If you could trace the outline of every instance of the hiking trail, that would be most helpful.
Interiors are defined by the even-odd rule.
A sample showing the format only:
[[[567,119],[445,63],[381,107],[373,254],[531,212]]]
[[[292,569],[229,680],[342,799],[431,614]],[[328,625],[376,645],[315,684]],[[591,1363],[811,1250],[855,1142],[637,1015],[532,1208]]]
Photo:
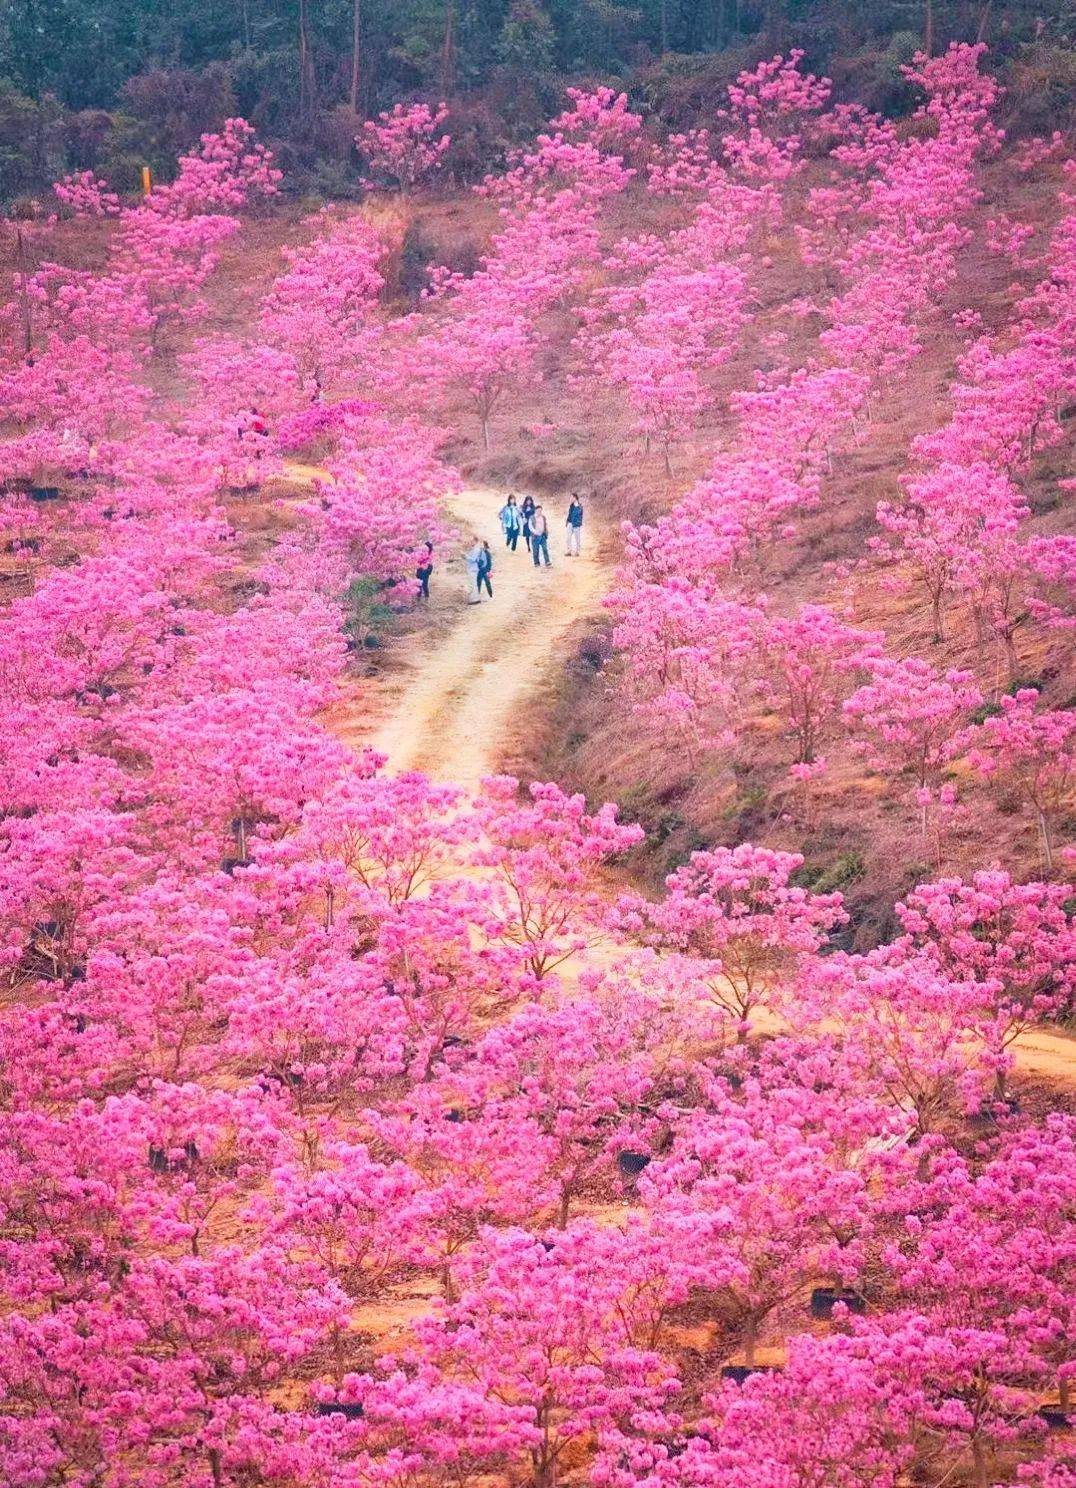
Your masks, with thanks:
[[[551,569],[536,569],[521,540],[516,553],[506,550],[498,516],[507,492],[491,487],[469,487],[449,499],[446,511],[460,538],[436,553],[429,610],[434,625],[418,624],[409,635],[393,640],[393,668],[374,682],[365,677],[349,682],[325,720],[340,739],[357,749],[369,745],[386,756],[389,771],[421,770],[433,779],[474,792],[483,777],[497,772],[516,738],[525,707],[548,685],[564,662],[568,633],[576,623],[598,612],[601,598],[611,585],[614,570],[607,554],[609,529],[591,505],[587,508],[583,558],[564,557],[564,500],[548,504]],[[1018,1072],[1054,1084],[1076,1087],[1076,1040],[1061,1030],[1033,1028],[1016,1039],[1014,1051]],[[488,540],[494,555],[493,599],[469,606],[463,552],[472,535]],[[288,474],[305,481],[325,474],[311,467],[291,466]]]
[[[564,500],[548,503],[552,568],[536,568],[521,539],[515,553],[507,550],[497,515],[508,493],[491,487],[471,487],[454,494],[447,504],[448,517],[463,539],[436,552],[429,611],[440,631],[432,637],[422,624],[409,636],[393,642],[394,669],[372,690],[367,680],[333,708],[329,722],[339,737],[358,748],[368,744],[386,756],[389,771],[421,770],[434,779],[473,791],[483,777],[496,773],[516,736],[526,705],[551,681],[564,663],[568,633],[576,623],[596,613],[613,576],[610,563],[601,556],[608,530],[592,507],[587,507],[583,557],[564,556]],[[493,598],[469,606],[462,550],[472,534],[488,540],[493,553]]]

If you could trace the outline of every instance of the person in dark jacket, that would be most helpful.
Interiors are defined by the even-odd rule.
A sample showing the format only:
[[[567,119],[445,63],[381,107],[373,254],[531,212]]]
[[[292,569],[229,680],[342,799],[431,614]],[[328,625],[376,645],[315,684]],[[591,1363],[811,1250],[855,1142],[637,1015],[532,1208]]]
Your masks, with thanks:
[[[430,597],[429,582],[433,569],[433,542],[427,541],[425,545],[426,551],[416,570],[416,576],[420,583],[420,589],[416,600],[428,602]]]
[[[489,597],[494,597],[490,578],[493,562],[493,556],[488,541],[483,540],[478,561],[477,584],[479,598],[481,598],[481,592],[484,586]]]
[[[566,518],[566,556],[581,556],[581,536],[584,517],[584,509],[578,493],[573,491]]]
[[[532,520],[536,509],[534,499],[529,495],[524,498],[521,509],[522,525],[522,533],[528,552],[531,550]]]

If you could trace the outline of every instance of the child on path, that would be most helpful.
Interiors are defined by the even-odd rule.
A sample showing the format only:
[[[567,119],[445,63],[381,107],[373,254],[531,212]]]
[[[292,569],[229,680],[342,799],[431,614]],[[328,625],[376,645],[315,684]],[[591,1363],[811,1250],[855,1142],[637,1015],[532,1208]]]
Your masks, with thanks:
[[[578,494],[573,491],[566,518],[566,556],[581,556],[581,535],[584,517],[584,509]]]
[[[499,515],[506,542],[506,546],[512,550],[516,550],[522,526],[522,516],[514,494],[510,494],[505,505],[501,510]]]
[[[481,600],[481,592],[483,585],[492,600],[493,592],[490,577],[493,564],[493,556],[488,541],[483,540],[478,561],[477,582],[479,601]]]
[[[546,567],[552,566],[548,546],[548,523],[541,505],[537,505],[531,518],[531,551],[535,567],[539,567],[542,557]]]

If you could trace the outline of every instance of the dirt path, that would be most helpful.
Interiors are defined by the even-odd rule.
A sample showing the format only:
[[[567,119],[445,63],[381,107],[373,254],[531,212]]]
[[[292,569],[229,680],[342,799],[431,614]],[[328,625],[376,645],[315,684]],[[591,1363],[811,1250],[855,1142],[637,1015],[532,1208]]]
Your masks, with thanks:
[[[1076,1038],[1042,1029],[1034,1029],[1019,1036],[1013,1046],[1016,1068],[1021,1074],[1040,1078],[1048,1083],[1064,1085],[1070,1090],[1076,1089]]]
[[[435,567],[430,627],[421,625],[393,649],[400,665],[374,687],[365,679],[348,688],[331,712],[330,725],[340,738],[357,748],[370,744],[386,756],[391,771],[420,770],[440,781],[473,790],[484,776],[495,772],[513,743],[515,723],[524,706],[564,663],[566,635],[574,624],[595,612],[612,579],[611,563],[600,555],[610,536],[593,509],[588,509],[584,558],[570,560],[563,555],[563,511],[560,502],[549,507],[552,569],[536,569],[522,544],[514,554],[505,550],[497,515],[506,494],[494,488],[474,487],[454,495],[448,510],[465,541],[472,534],[487,538],[494,552],[493,599],[469,607],[462,554],[452,553]],[[1037,1028],[1018,1038],[1013,1046],[1016,1068],[1023,1074],[1072,1089],[1076,1088],[1076,1038]],[[292,466],[289,473],[304,480],[324,474],[312,467]]]
[[[595,612],[611,579],[611,566],[598,555],[608,535],[594,509],[587,509],[583,558],[564,557],[564,504],[556,501],[549,506],[551,568],[535,568],[522,542],[515,553],[506,550],[497,514],[504,501],[504,491],[482,487],[466,489],[451,499],[449,513],[465,539],[473,533],[488,540],[494,555],[493,598],[468,606],[463,558],[455,554],[437,564],[431,585],[433,618],[448,625],[433,641],[422,629],[396,649],[402,668],[382,686],[378,709],[342,706],[334,712],[333,727],[347,742],[370,744],[386,756],[391,771],[419,769],[437,780],[473,789],[483,777],[496,772],[507,751],[524,706],[564,663],[567,634],[574,624]]]

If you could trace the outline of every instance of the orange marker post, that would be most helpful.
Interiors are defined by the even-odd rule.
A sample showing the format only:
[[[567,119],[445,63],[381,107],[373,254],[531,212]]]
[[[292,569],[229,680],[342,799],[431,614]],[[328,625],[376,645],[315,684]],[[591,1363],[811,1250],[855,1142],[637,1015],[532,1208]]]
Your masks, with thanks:
[[[152,173],[151,169],[148,165],[144,165],[141,169],[142,187],[144,196],[148,196],[152,190]]]

